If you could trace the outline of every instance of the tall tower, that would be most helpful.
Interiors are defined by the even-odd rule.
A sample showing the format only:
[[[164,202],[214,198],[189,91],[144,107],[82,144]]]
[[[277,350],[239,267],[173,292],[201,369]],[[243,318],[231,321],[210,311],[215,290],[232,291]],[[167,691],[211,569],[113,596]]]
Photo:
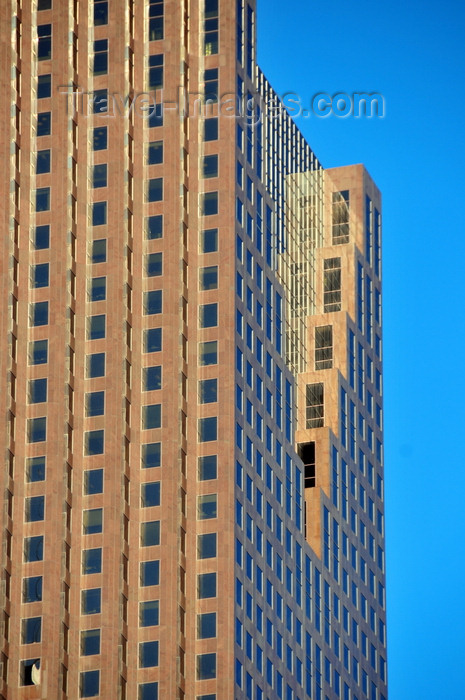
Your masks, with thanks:
[[[2,249],[0,261],[3,423],[2,617],[1,698],[88,698],[154,700],[305,699],[386,700],[381,363],[380,202],[378,190],[360,165],[325,172],[255,63],[255,6],[253,0],[73,0],[7,0],[0,5],[2,113],[0,142],[5,164],[0,179]]]

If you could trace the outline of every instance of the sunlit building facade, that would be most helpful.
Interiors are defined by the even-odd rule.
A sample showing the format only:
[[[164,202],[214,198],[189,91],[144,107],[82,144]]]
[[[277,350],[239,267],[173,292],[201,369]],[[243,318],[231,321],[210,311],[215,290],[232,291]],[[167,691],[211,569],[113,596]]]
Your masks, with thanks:
[[[2,102],[1,141],[4,164],[1,176],[1,365],[3,479],[0,695],[4,699],[89,698],[140,700],[314,699],[387,700],[383,493],[381,298],[381,211],[379,191],[361,165],[324,170],[255,63],[255,2],[215,0],[8,0],[0,5]]]

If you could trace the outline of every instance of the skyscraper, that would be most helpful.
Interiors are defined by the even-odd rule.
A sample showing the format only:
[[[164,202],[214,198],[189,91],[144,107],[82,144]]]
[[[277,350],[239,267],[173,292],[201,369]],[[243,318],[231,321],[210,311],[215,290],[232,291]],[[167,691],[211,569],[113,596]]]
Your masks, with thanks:
[[[300,699],[386,700],[386,684],[381,361],[380,194],[362,166],[324,170],[255,63],[255,8],[253,0],[111,0],[9,0],[0,5],[2,96],[1,143],[5,166],[0,179],[2,208],[1,305],[4,491],[1,606],[3,611],[0,693],[3,698],[88,698],[153,700]]]

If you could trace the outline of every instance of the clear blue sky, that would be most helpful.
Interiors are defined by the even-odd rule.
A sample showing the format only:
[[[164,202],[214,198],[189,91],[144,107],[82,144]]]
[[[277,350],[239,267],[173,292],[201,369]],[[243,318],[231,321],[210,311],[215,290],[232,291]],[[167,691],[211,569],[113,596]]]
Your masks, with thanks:
[[[465,188],[465,4],[457,0],[427,1],[356,2],[301,0],[258,0],[258,56],[260,65],[279,94],[292,90],[308,100],[316,93],[381,92],[387,101],[385,119],[300,118],[296,121],[325,167],[363,162],[383,193],[385,430],[388,629],[390,700],[457,700],[464,697],[465,558],[465,452],[458,438],[464,433],[464,328],[463,291],[465,240],[464,192]]]

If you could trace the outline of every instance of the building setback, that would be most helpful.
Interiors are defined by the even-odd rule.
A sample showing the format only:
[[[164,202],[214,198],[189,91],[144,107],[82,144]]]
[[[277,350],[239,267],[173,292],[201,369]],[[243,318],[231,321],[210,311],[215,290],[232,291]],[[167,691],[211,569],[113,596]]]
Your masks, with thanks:
[[[1,219],[0,296],[3,479],[0,696],[9,700],[101,697],[105,700],[305,700],[387,700],[383,497],[380,193],[361,165],[324,170],[255,63],[255,3],[251,0],[69,0],[6,0],[0,4],[1,144],[4,165],[0,177]]]

